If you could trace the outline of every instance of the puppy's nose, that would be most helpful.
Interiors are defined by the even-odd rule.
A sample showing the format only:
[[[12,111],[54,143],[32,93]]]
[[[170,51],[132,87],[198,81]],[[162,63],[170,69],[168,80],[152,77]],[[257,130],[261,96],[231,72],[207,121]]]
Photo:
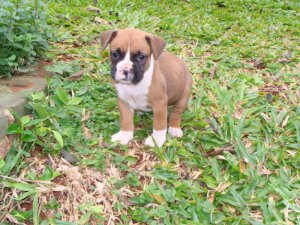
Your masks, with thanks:
[[[127,79],[130,72],[128,71],[130,70],[124,70],[123,73],[126,79]]]

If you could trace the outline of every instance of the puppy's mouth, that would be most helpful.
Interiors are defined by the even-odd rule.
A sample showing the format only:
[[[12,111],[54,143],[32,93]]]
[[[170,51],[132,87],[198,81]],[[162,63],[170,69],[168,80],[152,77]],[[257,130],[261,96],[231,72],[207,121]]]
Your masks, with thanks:
[[[126,78],[119,80],[114,80],[118,83],[127,84],[131,84],[132,83],[131,79],[124,79]]]
[[[117,74],[113,74],[112,78],[113,76],[113,78],[117,83],[130,84],[132,83],[134,77],[134,73],[133,75],[132,71],[128,71],[126,72],[122,71],[122,75],[119,74],[121,73]]]
[[[115,77],[112,78],[114,79],[116,83],[131,84],[132,83],[133,75],[129,76],[119,79],[121,78],[118,79]]]

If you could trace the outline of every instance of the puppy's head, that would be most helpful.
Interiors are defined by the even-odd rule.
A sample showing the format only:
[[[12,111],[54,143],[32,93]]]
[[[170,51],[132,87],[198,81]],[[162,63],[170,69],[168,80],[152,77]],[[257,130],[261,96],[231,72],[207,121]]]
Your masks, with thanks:
[[[143,79],[145,72],[150,68],[151,62],[157,59],[162,52],[165,46],[165,41],[158,37],[144,32],[140,30],[134,29],[126,29],[122,30],[108,30],[102,33],[100,36],[103,51],[109,43],[110,45],[111,75],[114,80],[119,83],[133,84],[137,84]]]

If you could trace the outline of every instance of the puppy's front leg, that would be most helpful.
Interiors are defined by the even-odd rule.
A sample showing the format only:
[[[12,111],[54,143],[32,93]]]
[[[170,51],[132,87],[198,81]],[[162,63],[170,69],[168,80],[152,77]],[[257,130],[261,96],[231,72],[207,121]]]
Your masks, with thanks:
[[[120,131],[117,133],[111,136],[111,141],[116,142],[118,142],[124,145],[128,144],[133,138],[133,133],[134,127],[133,123],[134,111],[133,109],[129,107],[129,105],[125,103],[121,100],[118,97],[118,106],[120,114]]]
[[[167,102],[165,101],[161,101],[153,106],[154,121],[153,124],[153,133],[145,140],[145,144],[151,147],[154,147],[156,142],[156,144],[159,148],[160,147],[164,144],[166,140],[167,124]]]

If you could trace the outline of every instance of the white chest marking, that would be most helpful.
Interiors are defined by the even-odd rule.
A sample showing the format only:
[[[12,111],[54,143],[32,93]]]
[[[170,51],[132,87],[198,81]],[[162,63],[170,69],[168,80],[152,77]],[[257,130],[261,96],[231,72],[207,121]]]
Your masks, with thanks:
[[[143,79],[137,84],[129,84],[117,83],[115,86],[117,90],[118,97],[124,101],[124,102],[128,103],[131,108],[135,110],[150,111],[152,110],[149,104],[148,99],[149,88],[151,84],[153,75],[154,67],[154,59],[153,55],[151,55],[150,64],[149,68],[147,70],[144,74]]]

